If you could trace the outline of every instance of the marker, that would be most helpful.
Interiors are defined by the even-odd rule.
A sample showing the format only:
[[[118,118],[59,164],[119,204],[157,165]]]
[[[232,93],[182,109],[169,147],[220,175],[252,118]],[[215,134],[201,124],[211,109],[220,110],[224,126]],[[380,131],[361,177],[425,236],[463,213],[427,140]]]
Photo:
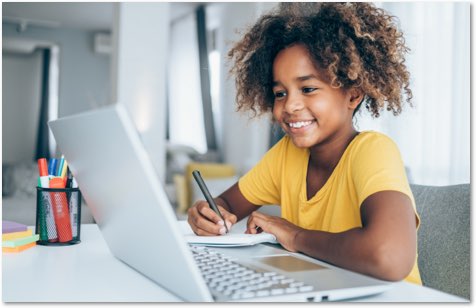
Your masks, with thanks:
[[[65,159],[62,164],[62,169],[60,174],[58,174],[60,177],[65,178],[66,176],[68,165],[67,161]]]
[[[40,178],[42,176],[48,176],[48,169],[47,162],[46,158],[42,158],[38,159],[38,166]]]
[[[49,175],[53,176],[57,175],[56,174],[57,159],[56,158],[52,158],[51,157],[49,166],[48,171]]]
[[[72,233],[70,217],[70,213],[69,213],[67,197],[65,192],[52,192],[50,193],[53,210],[53,214],[56,225],[56,229],[58,236],[59,242],[68,242],[72,240]],[[65,188],[64,183],[62,179],[58,177],[55,177],[50,180],[50,188]]]
[[[59,176],[63,175],[62,174],[62,171],[64,167],[64,161],[65,163],[64,156],[65,155],[62,155],[59,161],[59,165],[58,166],[56,175]]]
[[[212,210],[219,215],[219,217],[223,220],[226,230],[227,234],[229,231],[225,222],[225,221],[213,199],[209,191],[198,170],[193,170],[192,174],[195,179],[205,198]]]
[[[48,240],[47,224],[47,220],[46,213],[44,207],[49,205],[49,198],[44,198],[42,191],[38,191],[39,196],[37,196],[38,208],[39,211],[37,219],[38,224],[36,228],[40,229],[35,231],[40,234],[40,238],[43,242]],[[46,158],[41,158],[37,160],[38,164],[39,173],[38,182],[38,187],[42,187],[49,184],[48,171],[47,161]]]
[[[40,190],[41,201],[40,210],[40,234],[41,240],[47,240],[51,242],[56,242],[58,238],[56,233],[55,222],[53,215],[53,210],[51,202],[50,194]],[[47,161],[46,158],[39,158],[38,161],[39,175],[40,173],[39,182],[39,187],[44,188],[49,188],[49,181]],[[49,228],[48,226],[53,226]]]
[[[46,158],[42,158],[38,159],[38,166],[40,178],[40,187],[47,188],[49,187],[49,184],[48,167]]]
[[[64,161],[61,173],[60,175],[63,180],[63,181],[65,185],[65,187],[69,187],[67,185],[67,179],[68,181],[67,174],[68,164],[66,160],[64,160]]]

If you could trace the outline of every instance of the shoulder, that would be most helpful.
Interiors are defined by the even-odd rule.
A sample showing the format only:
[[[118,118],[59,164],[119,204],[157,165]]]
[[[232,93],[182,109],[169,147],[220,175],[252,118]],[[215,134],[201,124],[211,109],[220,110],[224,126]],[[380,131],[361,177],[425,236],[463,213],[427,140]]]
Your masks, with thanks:
[[[369,154],[370,152],[383,154],[389,151],[392,152],[399,152],[397,144],[388,136],[382,133],[374,131],[363,131],[356,137],[352,145],[352,151],[354,155],[365,153]]]
[[[366,168],[373,169],[379,169],[385,166],[399,166],[403,164],[401,155],[397,145],[392,139],[385,134],[373,131],[364,131],[359,134],[354,141],[349,152],[350,160],[352,163],[352,169],[361,171]]]
[[[359,134],[356,138],[357,144],[361,145],[382,144],[391,144],[395,145],[395,142],[388,136],[380,132],[374,131],[363,131],[359,133]]]
[[[355,187],[358,197],[358,204],[362,205],[366,198],[377,192],[384,191],[399,191],[409,196],[412,201],[413,199],[406,175],[404,163],[402,157],[396,144],[392,139],[384,134],[372,131],[359,133],[359,138],[354,145],[349,165]]]

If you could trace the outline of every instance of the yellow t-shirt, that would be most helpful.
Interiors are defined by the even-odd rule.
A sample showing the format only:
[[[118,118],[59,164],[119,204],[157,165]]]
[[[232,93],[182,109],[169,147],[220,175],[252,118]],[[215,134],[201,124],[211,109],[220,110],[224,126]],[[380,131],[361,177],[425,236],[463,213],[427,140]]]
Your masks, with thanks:
[[[261,161],[239,180],[240,191],[249,202],[258,205],[276,204],[281,206],[282,217],[291,222],[306,229],[337,233],[361,226],[360,206],[367,197],[379,191],[390,190],[402,192],[410,197],[417,219],[417,223],[419,227],[419,217],[416,211],[414,198],[408,183],[403,163],[397,146],[391,139],[381,133],[366,131],[359,134],[351,141],[334,170],[325,184],[311,199],[307,201],[306,184],[307,167],[309,158],[309,149],[296,148],[290,138],[286,136],[265,154]],[[412,271],[404,280],[422,285],[416,259]]]

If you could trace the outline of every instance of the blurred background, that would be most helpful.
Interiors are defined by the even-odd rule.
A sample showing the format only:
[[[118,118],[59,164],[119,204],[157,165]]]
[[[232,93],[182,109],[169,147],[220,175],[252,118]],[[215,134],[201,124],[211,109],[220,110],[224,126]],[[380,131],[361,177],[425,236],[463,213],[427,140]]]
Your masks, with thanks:
[[[191,169],[199,168],[214,194],[219,194],[253,166],[282,135],[281,130],[273,125],[268,116],[250,119],[248,114],[236,113],[234,81],[228,74],[227,52],[232,44],[262,14],[279,6],[276,2],[254,3],[212,2],[110,3],[19,3],[2,3],[2,184],[3,218],[34,225],[37,171],[36,161],[38,157],[59,157],[61,153],[47,127],[47,121],[112,104],[124,104],[132,117],[159,176],[178,215],[183,215],[190,204],[201,195],[190,179]],[[398,118],[384,111],[379,119],[372,119],[364,110],[354,118],[358,130],[378,130],[392,137],[400,148],[410,182],[425,185],[450,185],[470,182],[470,4],[461,2],[380,2],[375,4],[395,16],[411,51],[406,60],[411,76],[414,108],[406,108]]]

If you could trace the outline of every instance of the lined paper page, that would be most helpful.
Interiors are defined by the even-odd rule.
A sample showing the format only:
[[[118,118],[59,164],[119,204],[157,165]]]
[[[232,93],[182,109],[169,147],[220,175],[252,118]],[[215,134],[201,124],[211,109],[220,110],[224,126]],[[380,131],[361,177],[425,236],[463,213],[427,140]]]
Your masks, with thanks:
[[[244,246],[248,246],[266,242],[277,243],[275,236],[272,234],[263,232],[258,234],[244,234],[245,230],[242,224],[236,224],[232,226],[230,233],[219,236],[196,236],[187,221],[179,221],[180,228],[188,243],[209,246],[227,247]]]

